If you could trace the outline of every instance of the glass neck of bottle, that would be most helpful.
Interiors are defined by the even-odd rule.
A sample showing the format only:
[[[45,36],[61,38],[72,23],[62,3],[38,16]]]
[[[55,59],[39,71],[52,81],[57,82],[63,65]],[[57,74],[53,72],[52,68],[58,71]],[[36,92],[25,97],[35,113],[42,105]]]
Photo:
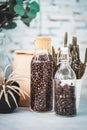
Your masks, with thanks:
[[[65,66],[66,65],[70,65],[70,58],[68,54],[62,54],[61,59],[60,63],[61,61],[61,65]]]
[[[68,61],[61,61],[61,67],[65,68],[68,67],[69,69],[70,65]]]
[[[46,54],[50,53],[49,52],[49,50],[47,49],[37,49],[36,47],[36,54],[40,55],[41,53],[41,55]]]

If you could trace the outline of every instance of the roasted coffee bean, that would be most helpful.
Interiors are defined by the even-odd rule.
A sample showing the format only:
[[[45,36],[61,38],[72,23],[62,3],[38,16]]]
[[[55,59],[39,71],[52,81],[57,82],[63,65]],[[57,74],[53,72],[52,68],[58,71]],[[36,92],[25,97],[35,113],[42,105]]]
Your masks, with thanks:
[[[52,82],[53,76],[53,63],[51,55],[39,55],[39,56],[38,60],[35,60],[35,56],[32,60],[31,65],[31,109],[35,111],[44,112],[52,110],[53,92],[53,86]]]
[[[76,103],[75,90],[75,86],[66,84],[62,86],[58,84],[58,85],[55,86],[55,110],[56,114],[67,116],[72,116],[76,114]]]

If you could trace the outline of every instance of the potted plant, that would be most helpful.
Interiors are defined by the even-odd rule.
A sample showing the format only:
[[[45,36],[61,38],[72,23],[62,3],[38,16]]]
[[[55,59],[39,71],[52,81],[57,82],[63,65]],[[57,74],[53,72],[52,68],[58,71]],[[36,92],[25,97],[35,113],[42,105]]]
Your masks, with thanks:
[[[17,80],[21,79],[19,80],[22,80],[22,78],[17,76],[16,74],[14,77],[14,72],[11,73],[11,66],[10,65],[6,66],[6,67],[4,71],[0,68],[0,113],[10,113],[14,111],[18,106],[19,101],[20,97],[20,93],[22,95],[25,100],[25,96],[26,94],[29,98],[29,95],[23,90],[21,90],[19,85],[17,81]]]

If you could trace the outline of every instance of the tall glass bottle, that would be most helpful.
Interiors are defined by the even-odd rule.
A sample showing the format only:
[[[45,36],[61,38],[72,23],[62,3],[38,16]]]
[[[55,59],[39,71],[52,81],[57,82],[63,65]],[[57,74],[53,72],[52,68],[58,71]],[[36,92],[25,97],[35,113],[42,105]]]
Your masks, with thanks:
[[[74,72],[70,66],[69,61],[69,51],[67,47],[65,47],[61,49],[61,62],[60,67],[57,71],[55,75],[54,85],[55,83],[54,92],[54,98],[55,96],[54,105],[55,113],[60,115],[67,116],[72,116],[76,114],[76,83],[75,85],[76,81],[76,76]]]
[[[31,94],[30,98],[31,96],[31,100],[30,102],[31,108],[33,111],[44,112],[50,111],[52,110],[53,98],[53,63],[52,56],[50,55],[48,50],[50,49],[50,48],[51,39],[47,37],[39,37],[35,39],[36,53],[31,62]]]

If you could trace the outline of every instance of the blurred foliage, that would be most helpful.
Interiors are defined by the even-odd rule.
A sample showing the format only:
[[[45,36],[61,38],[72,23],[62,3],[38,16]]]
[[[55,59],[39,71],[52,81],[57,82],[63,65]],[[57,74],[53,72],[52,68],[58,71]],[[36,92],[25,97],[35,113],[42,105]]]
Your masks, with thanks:
[[[70,63],[71,67],[74,71],[76,75],[77,80],[78,79],[81,79],[83,76],[85,72],[87,61],[87,49],[86,47],[84,60],[83,64],[80,58],[80,53],[79,44],[77,44],[77,37],[73,36],[72,39],[72,43],[70,44],[68,44],[68,32],[65,32],[64,39],[64,47],[68,47],[70,52]],[[61,48],[58,48],[57,53],[55,50],[54,46],[52,46],[52,50],[53,64],[53,77],[54,77],[56,72],[60,66],[60,62],[61,52]]]
[[[31,21],[35,18],[36,18],[37,14],[40,10],[39,2],[38,4],[36,1],[26,0],[8,0],[5,2],[0,2],[0,28],[2,28],[9,29],[14,28],[16,27],[16,23],[14,22],[14,18],[20,16],[22,21],[23,21],[23,23],[27,25],[28,26],[29,26]]]
[[[83,76],[85,72],[87,59],[87,48],[85,54],[85,59],[83,64],[80,58],[80,52],[79,45],[77,43],[77,37],[73,36],[72,39],[72,43],[70,44],[69,45],[70,54],[72,59],[71,66],[74,71],[76,75],[77,80],[78,79],[81,79]]]
[[[51,49],[51,53],[53,60],[53,79],[55,75],[55,74],[58,69],[60,65],[60,48],[57,48],[57,52],[54,47],[53,45]]]

